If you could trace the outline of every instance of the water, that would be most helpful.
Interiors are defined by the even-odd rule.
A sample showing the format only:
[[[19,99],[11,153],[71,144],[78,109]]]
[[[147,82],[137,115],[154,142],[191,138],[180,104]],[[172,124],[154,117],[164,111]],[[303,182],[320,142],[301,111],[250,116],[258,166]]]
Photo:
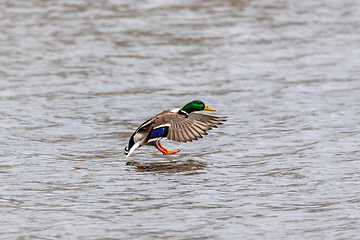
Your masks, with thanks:
[[[105,1],[69,1],[13,0],[0,2],[0,180],[1,239],[305,239],[358,239],[360,219],[360,169],[359,165],[360,101],[360,3],[354,0],[340,1],[216,1]],[[163,145],[171,150],[179,147],[180,153],[165,157],[153,147],[142,147],[126,160],[123,150],[131,134],[140,123],[165,109],[180,107],[193,99],[201,99],[220,116],[228,116],[228,121],[199,141],[185,144],[163,141]]]

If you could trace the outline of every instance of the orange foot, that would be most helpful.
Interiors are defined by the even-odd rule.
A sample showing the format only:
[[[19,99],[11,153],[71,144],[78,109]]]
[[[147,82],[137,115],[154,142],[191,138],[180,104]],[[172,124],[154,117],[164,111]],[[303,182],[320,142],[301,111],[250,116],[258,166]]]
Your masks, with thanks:
[[[171,151],[168,150],[159,143],[157,143],[156,147],[159,151],[163,153],[163,155],[167,155],[174,154],[180,151],[179,149],[178,149]]]

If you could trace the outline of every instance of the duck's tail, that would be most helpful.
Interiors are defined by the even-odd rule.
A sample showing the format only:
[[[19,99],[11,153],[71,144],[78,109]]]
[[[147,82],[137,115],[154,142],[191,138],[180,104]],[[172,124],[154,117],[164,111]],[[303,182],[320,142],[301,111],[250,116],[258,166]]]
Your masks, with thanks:
[[[137,143],[135,143],[134,137],[136,133],[136,131],[130,138],[129,143],[127,147],[125,147],[125,149],[124,154],[125,152],[126,157],[129,157],[134,150],[139,147],[139,144]]]
[[[125,152],[126,158],[130,156],[135,150],[136,149],[139,147],[139,143],[135,143],[129,150],[129,147],[125,147]]]

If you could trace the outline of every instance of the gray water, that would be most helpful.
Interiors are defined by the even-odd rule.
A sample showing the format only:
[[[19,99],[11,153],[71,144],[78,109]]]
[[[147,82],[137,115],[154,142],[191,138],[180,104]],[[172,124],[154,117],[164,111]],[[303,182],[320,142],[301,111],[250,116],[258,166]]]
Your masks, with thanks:
[[[360,2],[355,0],[332,1],[230,0],[147,1],[89,0],[44,1],[40,0],[2,0],[0,7],[0,239],[316,239],[358,239],[360,230],[360,22]],[[228,121],[198,141],[187,144],[161,141],[170,150],[180,148],[180,153],[165,157],[153,147],[142,147],[127,159],[123,152],[131,134],[143,121],[165,109],[180,107],[194,99],[202,100],[220,116],[228,116]]]

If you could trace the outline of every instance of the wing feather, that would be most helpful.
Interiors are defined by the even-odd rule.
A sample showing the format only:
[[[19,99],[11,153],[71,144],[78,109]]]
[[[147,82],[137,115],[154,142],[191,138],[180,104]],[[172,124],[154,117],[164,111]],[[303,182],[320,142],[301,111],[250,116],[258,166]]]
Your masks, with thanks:
[[[176,113],[169,113],[164,116],[166,122],[170,124],[169,128],[169,132],[167,138],[170,140],[180,142],[185,142],[194,140],[198,140],[198,138],[202,138],[202,135],[207,135],[207,131],[218,126],[215,125],[222,124],[221,121],[226,121],[224,117],[220,117],[203,114],[190,114],[189,118],[187,115]]]
[[[189,115],[189,119],[190,119],[207,124],[211,125],[213,127],[218,127],[215,125],[219,125],[223,124],[222,121],[226,121],[226,117],[222,117],[216,116],[200,113],[194,113],[194,112]]]
[[[188,138],[189,139],[191,139],[188,141],[192,142],[192,140],[197,140],[197,139],[192,133],[189,128],[184,128],[184,132],[187,134]]]

